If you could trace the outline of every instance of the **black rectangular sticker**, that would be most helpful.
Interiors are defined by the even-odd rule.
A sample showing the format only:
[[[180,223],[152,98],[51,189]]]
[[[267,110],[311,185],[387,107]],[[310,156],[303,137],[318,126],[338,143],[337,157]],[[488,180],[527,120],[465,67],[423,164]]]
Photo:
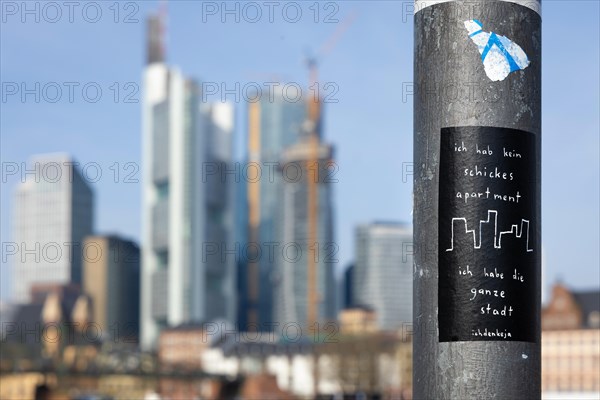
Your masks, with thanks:
[[[450,127],[441,130],[439,205],[439,272],[438,313],[440,342],[461,341],[515,341],[536,342],[536,295],[539,255],[535,218],[536,192],[535,138],[533,133],[513,129],[489,127]]]

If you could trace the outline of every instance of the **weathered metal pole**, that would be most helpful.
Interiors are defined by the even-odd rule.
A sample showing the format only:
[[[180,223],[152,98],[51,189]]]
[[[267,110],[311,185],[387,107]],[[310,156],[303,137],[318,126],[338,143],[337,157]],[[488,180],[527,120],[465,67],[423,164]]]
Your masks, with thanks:
[[[414,239],[415,243],[414,294],[414,338],[413,385],[415,399],[533,399],[541,397],[540,325],[541,281],[541,29],[540,2],[536,0],[420,1],[415,1],[414,119]]]

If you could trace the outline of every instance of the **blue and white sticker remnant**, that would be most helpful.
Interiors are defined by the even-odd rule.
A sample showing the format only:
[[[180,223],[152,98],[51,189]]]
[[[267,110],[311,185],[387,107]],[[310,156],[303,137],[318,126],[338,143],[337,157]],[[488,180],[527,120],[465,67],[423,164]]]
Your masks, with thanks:
[[[478,20],[469,20],[464,22],[469,38],[476,44],[482,60],[486,74],[491,81],[502,81],[512,72],[524,69],[528,66],[530,62],[526,54],[519,45],[504,36],[498,35],[493,32],[484,32],[482,23]]]

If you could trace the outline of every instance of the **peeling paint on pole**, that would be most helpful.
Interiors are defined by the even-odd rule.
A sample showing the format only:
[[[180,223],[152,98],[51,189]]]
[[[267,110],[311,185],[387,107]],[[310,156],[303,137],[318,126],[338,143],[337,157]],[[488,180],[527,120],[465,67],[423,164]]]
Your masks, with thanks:
[[[538,0],[488,1],[417,1],[415,5],[414,144],[414,239],[415,243],[414,292],[414,337],[413,386],[415,399],[448,399],[493,398],[500,399],[539,398],[541,394],[540,356],[541,250],[541,8]],[[487,36],[479,44],[470,35],[479,31],[469,21],[478,21]],[[485,62],[491,51],[494,58]]]

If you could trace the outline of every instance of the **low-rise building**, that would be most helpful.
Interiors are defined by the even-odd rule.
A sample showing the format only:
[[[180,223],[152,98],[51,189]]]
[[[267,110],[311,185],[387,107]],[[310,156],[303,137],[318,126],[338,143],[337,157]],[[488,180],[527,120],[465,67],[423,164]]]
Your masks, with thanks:
[[[356,306],[344,309],[339,313],[340,329],[340,334],[357,334],[372,333],[377,331],[377,317],[375,312],[371,307],[365,306]]]
[[[158,342],[158,357],[161,368],[165,368],[169,369],[176,368],[182,368],[188,370],[200,370],[202,367],[201,358],[203,353],[210,345],[210,337],[204,324],[188,324],[170,328],[166,328],[161,331]]]
[[[70,367],[74,364],[84,364],[95,356],[99,340],[95,327],[91,322],[90,300],[88,296],[81,294],[78,288],[71,285],[52,284],[33,286],[31,292],[32,303],[19,305],[16,309],[10,321],[4,323],[5,330],[2,342],[3,348],[0,355],[3,369],[11,369],[26,370],[44,365],[50,362],[61,362]],[[74,351],[75,348],[80,349],[87,348],[84,352]]]
[[[203,363],[208,373],[227,376],[231,379],[242,376],[248,377],[262,375],[273,376],[279,388],[284,391],[300,398],[313,398],[317,396],[337,396],[364,393],[368,396],[390,396],[403,399],[410,398],[412,383],[412,343],[407,335],[389,332],[363,332],[359,334],[342,334],[334,338],[320,337],[318,341],[305,340],[291,341],[270,333],[242,333],[238,336],[230,335],[215,343],[203,353]]]
[[[600,398],[600,290],[586,291],[572,291],[563,285],[558,284],[553,287],[552,298],[542,312],[542,389],[544,393],[543,398],[585,398],[590,395],[594,398]]]

